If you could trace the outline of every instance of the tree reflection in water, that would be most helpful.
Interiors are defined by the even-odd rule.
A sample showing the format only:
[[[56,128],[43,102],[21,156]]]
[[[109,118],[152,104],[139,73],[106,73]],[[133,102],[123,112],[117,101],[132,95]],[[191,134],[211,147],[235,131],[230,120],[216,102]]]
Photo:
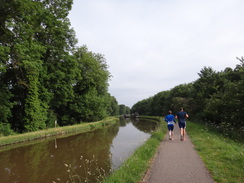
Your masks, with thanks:
[[[155,130],[158,124],[151,121],[131,119],[123,119],[115,125],[94,131],[75,135],[63,138],[62,137],[37,141],[30,144],[24,144],[23,146],[1,151],[0,154],[1,161],[0,168],[0,182],[8,183],[17,182],[21,183],[32,182],[38,183],[49,182],[72,182],[72,180],[78,182],[96,182],[109,174],[116,169],[133,153],[136,148],[144,143],[146,139],[150,137],[151,131]]]

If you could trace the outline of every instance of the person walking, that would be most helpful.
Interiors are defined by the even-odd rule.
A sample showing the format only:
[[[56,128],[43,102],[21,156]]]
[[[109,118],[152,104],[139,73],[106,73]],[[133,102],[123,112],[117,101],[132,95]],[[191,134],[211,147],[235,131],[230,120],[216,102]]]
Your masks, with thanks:
[[[175,117],[177,120],[178,118],[178,122],[180,130],[180,136],[181,134],[180,140],[183,141],[185,140],[185,136],[186,130],[185,131],[186,125],[186,118],[187,118],[190,116],[186,113],[188,112],[185,112],[183,107],[181,107],[179,113],[178,111]]]
[[[174,123],[176,123],[175,118],[174,120],[174,115],[172,115],[172,111],[170,109],[168,112],[168,116],[167,114],[164,120],[167,122],[168,126],[166,127],[168,127],[169,135],[169,140],[174,140],[174,131],[173,133],[174,127]]]

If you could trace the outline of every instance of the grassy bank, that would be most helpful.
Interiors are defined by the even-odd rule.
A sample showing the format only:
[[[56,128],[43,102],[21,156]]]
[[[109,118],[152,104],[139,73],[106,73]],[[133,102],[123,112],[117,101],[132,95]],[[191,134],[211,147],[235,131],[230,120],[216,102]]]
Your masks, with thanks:
[[[83,123],[78,125],[67,126],[63,127],[52,128],[50,129],[33,132],[26,133],[17,135],[2,137],[0,139],[0,146],[9,145],[23,142],[35,140],[50,137],[55,136],[72,133],[80,133],[85,132],[92,131],[99,128],[117,123],[118,122],[118,118],[112,117],[111,118],[107,118],[103,120],[96,122],[87,123]]]
[[[167,130],[164,125],[165,124],[161,124],[157,130],[157,131],[153,132],[150,139],[149,139],[141,146],[140,146],[130,158],[122,164],[122,166],[111,175],[104,180],[105,183],[119,183],[117,182],[124,183],[135,183],[140,181],[143,177],[150,165],[150,161],[154,156],[156,152],[159,145],[167,131]],[[150,117],[150,119],[159,120],[159,118],[157,117]]]
[[[187,127],[187,131],[198,153],[204,162],[206,166],[212,175],[212,176],[216,182],[225,183],[239,183],[244,182],[244,144],[242,143],[235,142],[221,135],[217,132],[213,130],[206,127],[206,126],[195,123],[189,122]]]

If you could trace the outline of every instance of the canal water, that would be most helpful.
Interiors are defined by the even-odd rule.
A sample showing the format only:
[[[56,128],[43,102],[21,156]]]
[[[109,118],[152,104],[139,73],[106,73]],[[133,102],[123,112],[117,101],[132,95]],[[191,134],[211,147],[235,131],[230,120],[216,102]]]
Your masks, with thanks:
[[[118,124],[91,132],[83,133],[70,136],[46,139],[29,143],[16,147],[0,147],[0,183],[34,183],[83,182],[98,182],[115,170],[141,145],[150,137],[151,132],[155,130],[158,124],[155,122],[142,119],[121,119]]]

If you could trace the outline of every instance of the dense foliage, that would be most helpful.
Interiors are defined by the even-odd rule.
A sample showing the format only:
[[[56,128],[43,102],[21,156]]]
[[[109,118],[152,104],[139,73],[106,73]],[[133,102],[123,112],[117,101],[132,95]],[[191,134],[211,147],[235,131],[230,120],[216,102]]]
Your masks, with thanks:
[[[118,115],[119,107],[115,98],[108,93],[108,81],[110,74],[104,57],[100,54],[96,54],[89,51],[86,46],[76,47],[77,42],[74,31],[70,26],[70,22],[67,17],[73,2],[72,0],[3,0],[0,4],[0,134],[3,133],[9,134],[11,130],[18,132],[34,131],[54,126],[54,121],[57,121],[60,126],[75,124],[85,121],[93,121],[101,119],[109,115]]]
[[[123,104],[122,104],[120,105],[119,106],[119,114],[121,115],[126,114],[130,114],[130,108],[127,106]]]
[[[241,62],[233,69],[228,67],[224,71],[216,72],[210,67],[205,67],[198,73],[199,77],[196,81],[186,84],[182,84],[175,87],[168,91],[163,91],[149,98],[138,102],[132,107],[131,111],[132,113],[137,112],[141,115],[166,115],[169,109],[176,113],[182,105],[191,117],[197,119],[202,122],[210,124],[221,130],[223,134],[237,138],[244,139],[244,88],[244,58],[237,58]]]

